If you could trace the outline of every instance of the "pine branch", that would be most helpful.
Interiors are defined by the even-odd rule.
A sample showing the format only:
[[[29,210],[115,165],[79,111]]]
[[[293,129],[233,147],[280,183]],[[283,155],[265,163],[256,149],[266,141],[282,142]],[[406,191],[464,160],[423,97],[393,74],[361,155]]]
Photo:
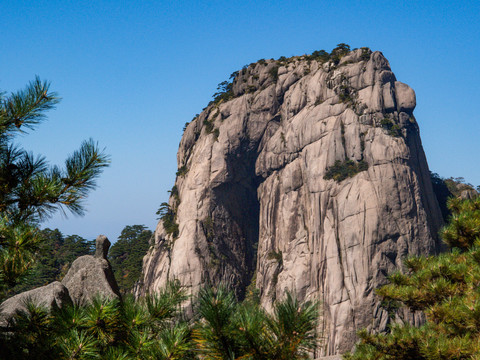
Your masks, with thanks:
[[[31,81],[25,89],[11,94],[8,98],[0,97],[0,136],[4,136],[17,131],[22,131],[21,127],[32,129],[45,118],[44,112],[54,108],[60,99],[55,92],[49,92],[49,88],[50,84],[45,81],[43,83],[37,75],[35,80]]]

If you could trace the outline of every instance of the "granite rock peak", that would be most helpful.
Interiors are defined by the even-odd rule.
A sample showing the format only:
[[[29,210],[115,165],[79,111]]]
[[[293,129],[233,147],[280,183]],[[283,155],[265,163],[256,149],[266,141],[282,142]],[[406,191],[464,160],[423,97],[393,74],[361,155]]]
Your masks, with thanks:
[[[440,249],[437,233],[442,223],[439,207],[433,191],[414,113],[416,102],[415,93],[409,86],[398,81],[382,53],[363,48],[327,58],[307,56],[258,61],[233,74],[233,82],[224,84],[215,98],[185,129],[177,155],[179,171],[163,219],[158,223],[153,244],[144,259],[142,284],[137,291],[137,295],[156,291],[172,279],[177,279],[193,293],[206,283],[226,282],[233,285],[240,298],[253,288],[258,292],[262,306],[270,310],[275,300],[283,296],[285,288],[294,290],[301,299],[318,299],[324,307],[319,329],[326,340],[322,355],[334,355],[351,349],[356,339],[356,331],[365,327],[381,331],[386,327],[389,317],[373,290],[385,283],[387,274],[401,267],[404,256],[434,253]],[[412,315],[411,322],[420,320]]]

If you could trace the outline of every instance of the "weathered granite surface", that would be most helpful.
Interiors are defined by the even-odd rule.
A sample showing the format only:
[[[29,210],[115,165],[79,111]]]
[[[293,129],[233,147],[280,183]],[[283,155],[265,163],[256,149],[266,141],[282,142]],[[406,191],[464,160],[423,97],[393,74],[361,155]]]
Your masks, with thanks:
[[[50,309],[54,306],[62,307],[63,305],[72,303],[68,290],[62,283],[57,281],[35,289],[23,292],[12,297],[4,301],[0,306],[0,323],[12,316],[18,311],[26,310],[26,302],[31,301],[37,305]]]
[[[73,262],[69,270],[62,281],[62,283],[68,290],[73,301],[83,304],[89,301],[95,296],[99,295],[109,298],[120,297],[120,292],[110,264],[107,258],[108,251],[110,246],[110,242],[107,237],[103,235],[99,235],[96,240],[96,251],[94,256],[90,255],[85,255],[78,258]]]
[[[103,235],[99,235],[96,240],[96,251],[94,256],[90,255],[81,256],[74,261],[62,282],[56,281],[45,286],[18,294],[4,301],[0,306],[0,322],[4,321],[13,315],[18,310],[25,310],[25,304],[27,300],[31,300],[36,304],[51,309],[54,304],[60,307],[66,304],[78,303],[84,304],[97,295],[109,298],[120,297],[119,289],[109,262],[107,256],[110,245],[110,241]]]
[[[397,81],[382,53],[359,48],[343,57],[337,66],[331,60],[325,64],[299,57],[280,62],[269,60],[252,64],[238,74],[233,83],[233,99],[210,105],[186,127],[177,155],[179,171],[170,200],[179,228],[178,238],[167,232],[160,220],[155,233],[155,241],[143,261],[143,284],[137,294],[155,291],[171,279],[178,279],[194,293],[205,283],[223,281],[234,284],[240,297],[252,281],[260,291],[261,303],[268,310],[287,288],[295,290],[301,299],[319,299],[324,306],[320,326],[326,340],[324,355],[331,355],[350,350],[356,340],[356,331],[365,327],[384,330],[389,318],[374,294],[374,289],[385,283],[387,274],[402,266],[402,260],[406,255],[431,253],[440,249],[437,233],[441,225],[441,214],[433,192],[427,164],[413,111],[416,105],[415,92],[407,85]],[[324,178],[327,170],[337,161],[350,160],[357,164],[367,163],[368,168],[342,181]]]

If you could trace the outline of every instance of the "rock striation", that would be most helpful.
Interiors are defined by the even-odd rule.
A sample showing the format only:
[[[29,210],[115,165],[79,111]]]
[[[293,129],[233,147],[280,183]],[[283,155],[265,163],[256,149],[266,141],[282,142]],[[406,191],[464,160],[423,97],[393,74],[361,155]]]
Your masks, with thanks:
[[[179,169],[166,212],[157,227],[154,242],[144,260],[142,285],[137,294],[153,292],[165,285],[168,280],[177,279],[194,293],[206,283],[227,282],[234,285],[239,297],[244,297],[247,289],[257,288],[262,306],[267,309],[290,288],[302,299],[319,300],[323,307],[320,328],[326,341],[321,355],[334,355],[351,349],[356,339],[356,331],[365,327],[380,331],[385,329],[389,318],[373,290],[385,283],[387,274],[402,267],[402,259],[409,255],[429,254],[438,251],[440,246],[437,236],[442,217],[432,187],[428,168],[413,111],[416,104],[415,93],[408,85],[398,82],[383,54],[362,48],[325,61],[307,56],[278,60],[261,60],[233,74],[234,81],[186,127],[177,155]]]

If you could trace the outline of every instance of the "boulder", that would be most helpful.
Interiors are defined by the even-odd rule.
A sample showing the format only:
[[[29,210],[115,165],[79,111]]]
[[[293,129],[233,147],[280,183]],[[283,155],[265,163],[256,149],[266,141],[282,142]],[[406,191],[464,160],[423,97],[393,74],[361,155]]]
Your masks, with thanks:
[[[68,289],[71,299],[76,303],[84,304],[89,301],[94,297],[98,295],[109,298],[120,298],[121,295],[110,264],[107,258],[108,250],[110,246],[110,242],[106,236],[101,235],[96,238],[96,250],[95,255],[87,255],[77,258],[72,264],[66,275],[61,283]]]
[[[44,307],[50,310],[54,306],[62,307],[63,305],[72,303],[68,290],[62,283],[56,281],[47,285],[18,294],[4,301],[0,307],[0,319],[4,320],[9,318],[17,312],[26,309],[26,302],[31,301],[36,305]]]

